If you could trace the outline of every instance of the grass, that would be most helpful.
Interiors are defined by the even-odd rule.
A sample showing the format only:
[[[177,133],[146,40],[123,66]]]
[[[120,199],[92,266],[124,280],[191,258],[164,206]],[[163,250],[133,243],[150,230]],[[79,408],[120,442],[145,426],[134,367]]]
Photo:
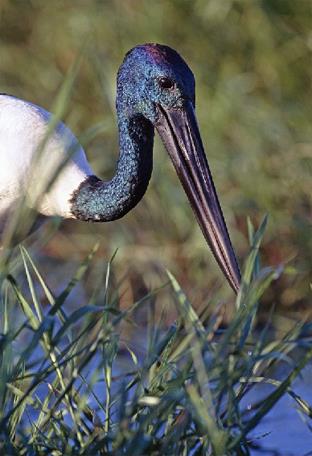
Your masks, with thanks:
[[[282,269],[260,268],[258,253],[265,226],[265,220],[255,234],[250,224],[251,248],[245,263],[241,290],[237,298],[234,317],[226,328],[220,328],[220,310],[213,312],[208,301],[199,316],[173,275],[168,271],[168,282],[163,286],[169,291],[177,312],[177,320],[169,328],[159,319],[155,321],[154,298],[160,290],[152,291],[125,311],[119,308],[119,291],[111,282],[113,259],[102,267],[106,270],[104,282],[85,304],[73,310],[67,309],[67,299],[92,266],[96,247],[81,264],[76,273],[61,293],[54,295],[25,247],[21,246],[17,255],[21,262],[22,273],[7,264],[2,275],[1,294],[0,421],[0,443],[1,455],[141,455],[145,454],[192,455],[248,455],[253,447],[252,432],[282,396],[288,394],[293,398],[300,412],[310,419],[312,411],[309,405],[292,390],[292,381],[312,358],[312,345],[303,335],[307,325],[297,324],[279,340],[270,338],[269,324],[260,330],[254,327],[259,300],[270,284],[280,276]],[[245,398],[259,383],[272,385],[272,390],[260,403],[252,403],[248,409],[242,405]],[[149,308],[150,319],[146,328],[139,327],[132,315],[142,306]],[[125,322],[138,328],[142,337],[127,341],[121,328]],[[275,372],[283,362],[289,364],[287,373],[277,380]],[[25,277],[27,285],[22,289],[15,274]],[[16,304],[22,309],[24,316],[21,322],[16,316]],[[292,361],[292,352],[300,352],[299,362]]]

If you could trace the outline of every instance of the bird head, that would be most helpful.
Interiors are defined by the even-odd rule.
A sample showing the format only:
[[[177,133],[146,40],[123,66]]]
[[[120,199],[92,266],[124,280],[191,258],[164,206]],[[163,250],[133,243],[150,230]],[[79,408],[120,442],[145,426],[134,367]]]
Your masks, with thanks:
[[[165,109],[182,108],[187,100],[195,105],[195,80],[192,72],[186,63],[176,51],[165,45],[153,44],[145,44],[134,48],[126,54],[124,61],[119,70],[117,80],[117,90],[118,92],[117,103],[122,103],[123,107],[127,107],[127,114],[131,116],[137,114],[142,115],[154,124],[158,118],[158,107],[161,106]]]
[[[142,116],[153,124],[160,136],[170,156],[205,237],[215,257],[232,288],[237,292],[240,280],[240,273],[235,254],[233,250],[207,161],[195,115],[195,80],[192,72],[186,63],[178,53],[167,46],[156,44],[146,44],[135,47],[127,53],[118,73],[117,82],[117,110],[129,117]]]

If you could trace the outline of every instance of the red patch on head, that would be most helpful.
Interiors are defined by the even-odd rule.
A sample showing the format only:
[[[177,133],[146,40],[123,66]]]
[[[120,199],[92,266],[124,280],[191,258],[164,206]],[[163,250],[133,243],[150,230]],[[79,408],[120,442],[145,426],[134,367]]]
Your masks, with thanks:
[[[142,46],[146,52],[151,58],[154,62],[159,64],[163,62],[172,62],[173,59],[176,58],[177,54],[175,51],[167,46],[158,44],[156,43],[149,43]]]

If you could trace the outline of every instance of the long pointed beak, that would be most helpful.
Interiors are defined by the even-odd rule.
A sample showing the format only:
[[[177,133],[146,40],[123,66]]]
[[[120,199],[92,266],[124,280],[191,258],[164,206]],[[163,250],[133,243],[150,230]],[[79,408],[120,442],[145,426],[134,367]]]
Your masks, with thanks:
[[[202,231],[221,269],[235,293],[238,291],[240,282],[240,272],[237,261],[231,242],[213,181],[204,150],[192,104],[188,101],[182,109],[165,109],[158,105],[159,117],[155,126],[167,149],[185,191],[188,197]]]

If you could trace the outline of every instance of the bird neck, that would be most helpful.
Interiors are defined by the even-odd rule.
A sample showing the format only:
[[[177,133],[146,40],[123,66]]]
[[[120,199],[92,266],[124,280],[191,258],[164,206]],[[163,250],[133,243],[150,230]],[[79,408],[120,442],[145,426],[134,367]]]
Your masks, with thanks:
[[[75,218],[86,221],[110,221],[120,218],[133,208],[142,198],[147,188],[152,172],[152,155],[154,131],[152,124],[141,115],[137,115],[129,117],[122,112],[118,115],[119,139],[119,145],[120,149],[115,176],[109,181],[103,181],[95,176],[88,176],[74,193],[71,199],[71,204],[72,212]]]

